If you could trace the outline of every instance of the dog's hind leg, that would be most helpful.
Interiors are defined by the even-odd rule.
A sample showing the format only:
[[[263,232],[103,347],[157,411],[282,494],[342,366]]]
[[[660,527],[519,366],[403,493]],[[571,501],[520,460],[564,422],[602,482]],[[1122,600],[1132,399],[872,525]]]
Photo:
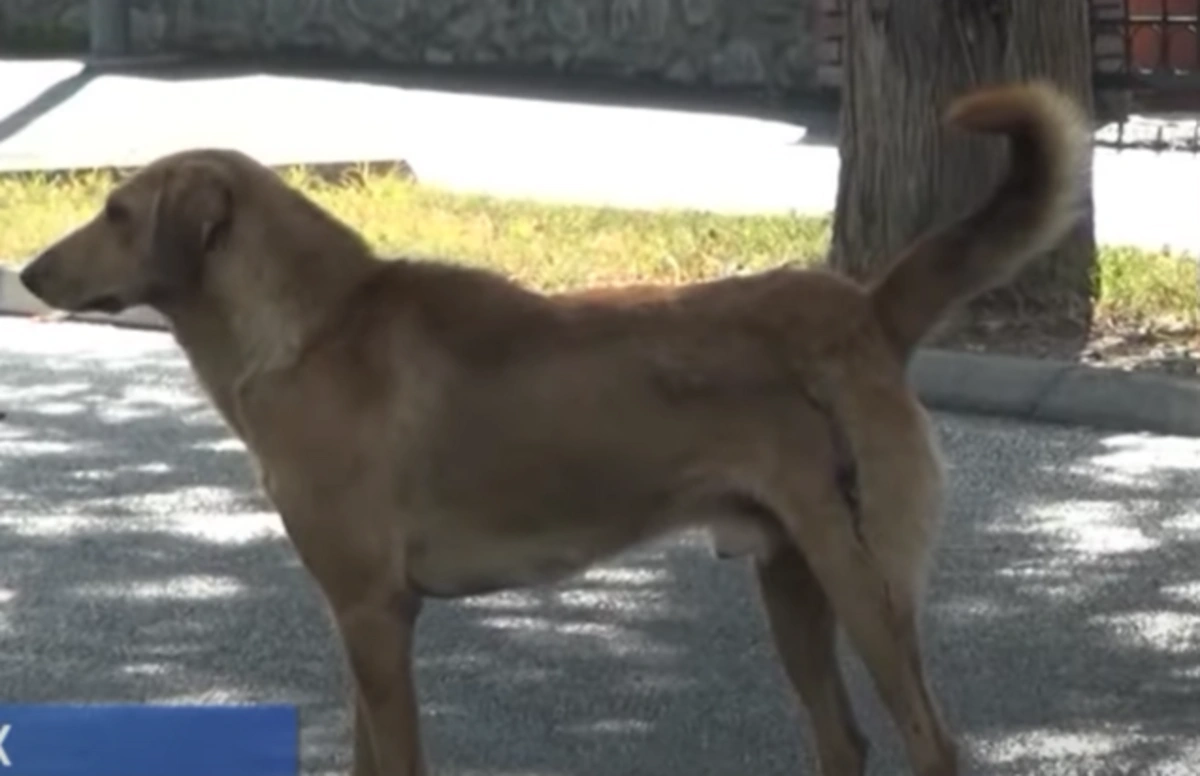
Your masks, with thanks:
[[[833,610],[870,673],[880,697],[902,735],[913,772],[918,776],[956,776],[959,772],[956,744],[945,725],[925,678],[918,634],[918,600],[920,589],[918,559],[903,554],[881,564],[878,553],[889,549],[868,544],[871,531],[858,531],[859,515],[848,505],[830,478],[824,481],[809,479],[791,486],[789,503],[781,516],[830,601]]]
[[[869,747],[856,721],[835,653],[836,623],[828,600],[808,564],[793,546],[783,543],[772,556],[757,563],[756,568],[761,596],[779,657],[787,676],[810,715],[821,776],[863,776]]]

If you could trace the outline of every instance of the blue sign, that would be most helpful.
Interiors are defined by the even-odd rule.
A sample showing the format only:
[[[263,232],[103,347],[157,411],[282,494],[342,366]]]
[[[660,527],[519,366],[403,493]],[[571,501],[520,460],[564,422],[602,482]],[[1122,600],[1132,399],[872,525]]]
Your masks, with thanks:
[[[0,705],[0,776],[299,776],[299,730],[297,710],[291,706],[17,705]]]

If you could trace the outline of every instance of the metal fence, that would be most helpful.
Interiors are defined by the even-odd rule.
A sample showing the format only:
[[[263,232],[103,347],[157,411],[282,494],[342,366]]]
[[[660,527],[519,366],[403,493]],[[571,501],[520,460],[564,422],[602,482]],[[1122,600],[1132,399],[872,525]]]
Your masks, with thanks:
[[[1197,44],[1197,25],[1200,18],[1200,0],[1092,0],[1090,29],[1094,55],[1094,75],[1098,100],[1119,105],[1114,122],[1106,126],[1097,137],[1098,144],[1117,147],[1200,152],[1200,48]]]
[[[1197,20],[1200,15],[1200,0],[1092,0],[1091,28],[1097,85],[1102,88],[1118,88],[1161,93],[1200,93],[1200,49],[1197,45]]]
[[[1197,26],[1200,15],[1200,0],[1089,0],[1094,82],[1099,118],[1105,125],[1096,138],[1100,145],[1200,152],[1200,48],[1197,44]],[[844,0],[816,0],[821,43],[819,78],[823,87],[836,90],[840,87],[844,38]]]

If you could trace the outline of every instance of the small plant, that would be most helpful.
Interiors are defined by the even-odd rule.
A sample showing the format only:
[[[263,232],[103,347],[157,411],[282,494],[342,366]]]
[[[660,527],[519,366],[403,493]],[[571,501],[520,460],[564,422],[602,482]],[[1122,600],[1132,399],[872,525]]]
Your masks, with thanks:
[[[1104,318],[1146,327],[1192,328],[1200,324],[1200,289],[1197,282],[1200,263],[1196,257],[1166,249],[1159,251],[1147,251],[1125,246],[1106,246],[1101,248],[1098,264],[1100,290],[1096,313]]]

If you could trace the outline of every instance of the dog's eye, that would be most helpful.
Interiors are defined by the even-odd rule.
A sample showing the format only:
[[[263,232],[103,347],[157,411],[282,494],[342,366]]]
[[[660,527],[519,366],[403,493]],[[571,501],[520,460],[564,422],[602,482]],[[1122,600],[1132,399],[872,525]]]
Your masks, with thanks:
[[[122,223],[128,221],[130,213],[128,209],[119,203],[115,202],[106,203],[104,212],[106,220],[113,223]]]

